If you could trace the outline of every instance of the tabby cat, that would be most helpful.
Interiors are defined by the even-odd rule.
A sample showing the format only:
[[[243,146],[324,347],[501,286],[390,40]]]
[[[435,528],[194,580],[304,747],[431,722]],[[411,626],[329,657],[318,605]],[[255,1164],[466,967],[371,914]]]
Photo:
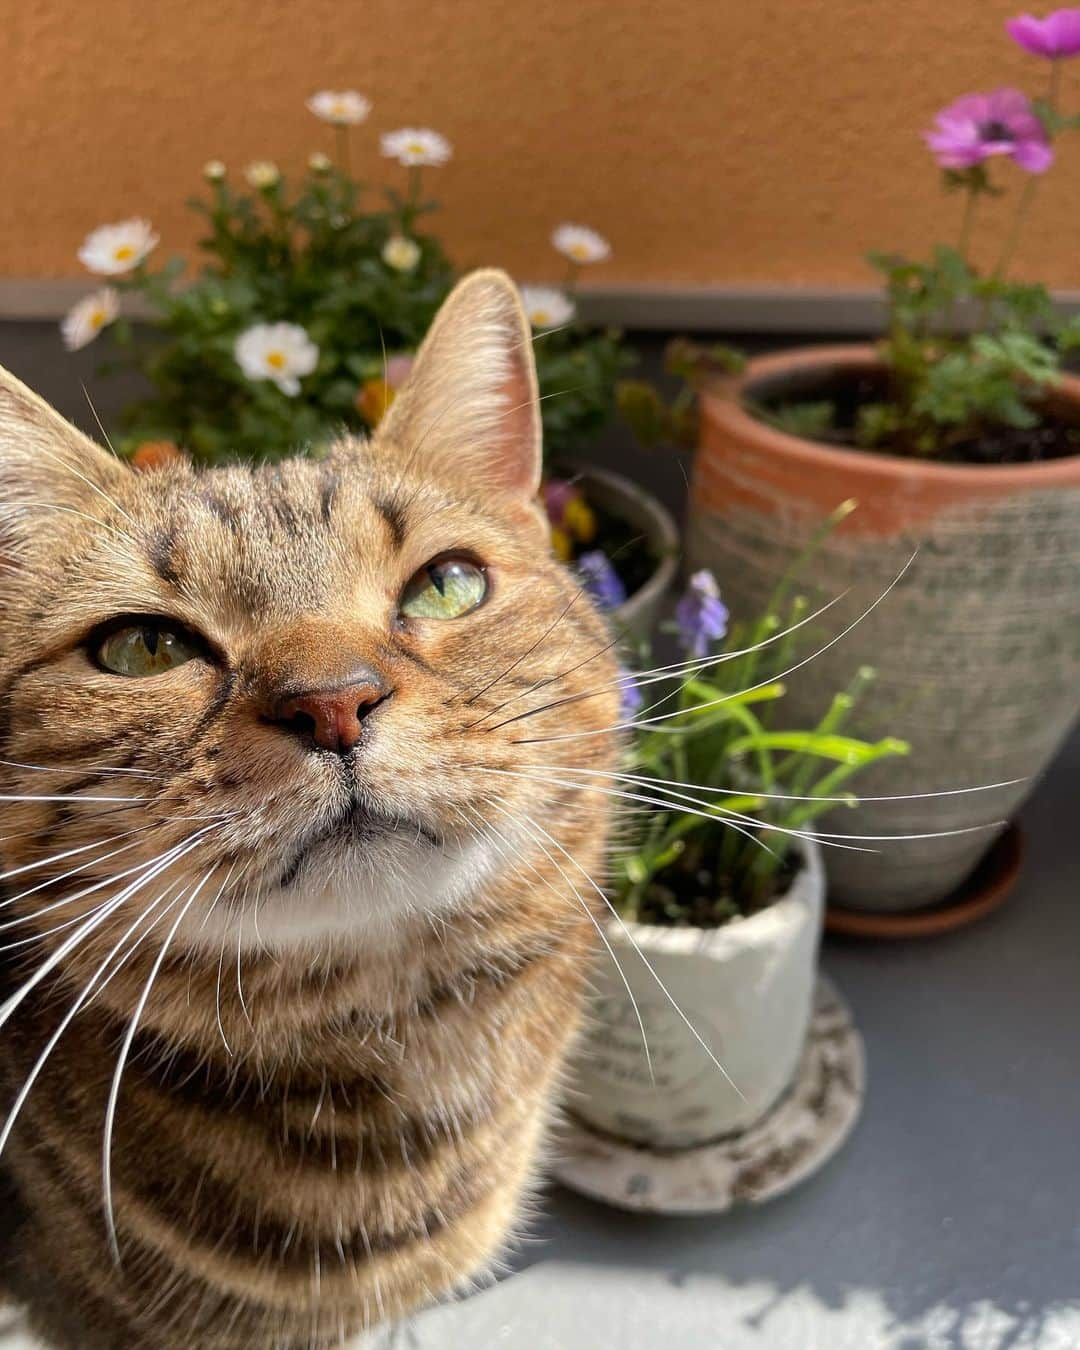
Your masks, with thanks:
[[[88,441],[10,376],[0,372],[0,759],[3,954],[2,1167],[8,1223],[2,1282],[46,1345],[84,1350],[220,1350],[335,1346],[489,1270],[529,1191],[561,1062],[577,1023],[600,902],[589,880],[602,864],[608,821],[603,795],[566,792],[551,768],[570,763],[607,773],[617,756],[618,680],[608,631],[570,574],[552,559],[537,498],[541,430],[530,332],[509,279],[492,271],[472,274],[450,296],[421,349],[411,379],[370,441],[343,439],[322,458],[201,470],[180,462],[140,474]]]

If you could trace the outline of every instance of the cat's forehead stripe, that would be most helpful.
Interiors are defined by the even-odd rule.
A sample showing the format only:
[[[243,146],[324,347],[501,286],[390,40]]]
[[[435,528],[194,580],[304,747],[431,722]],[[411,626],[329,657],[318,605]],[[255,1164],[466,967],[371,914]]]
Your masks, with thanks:
[[[174,558],[176,538],[175,526],[170,525],[153,532],[147,538],[147,550],[151,565],[158,576],[168,585],[175,587],[179,585],[180,579]]]
[[[380,497],[375,497],[374,506],[388,527],[393,545],[399,551],[403,546],[408,534],[408,518],[404,507],[396,497]]]

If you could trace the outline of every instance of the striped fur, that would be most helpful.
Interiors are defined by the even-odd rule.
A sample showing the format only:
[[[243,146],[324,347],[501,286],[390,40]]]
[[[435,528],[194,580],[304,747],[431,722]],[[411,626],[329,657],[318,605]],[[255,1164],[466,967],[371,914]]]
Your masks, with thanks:
[[[4,1024],[0,1082],[9,1107],[53,1038],[57,1041],[16,1120],[1,1161],[13,1221],[3,1278],[49,1346],[86,1350],[285,1350],[329,1346],[483,1275],[515,1226],[533,1178],[559,1067],[578,1021],[596,916],[587,878],[601,869],[608,825],[603,800],[511,776],[528,763],[612,766],[614,737],[535,746],[522,727],[600,731],[618,720],[610,636],[570,576],[551,560],[534,500],[539,452],[531,346],[512,287],[489,272],[458,288],[420,354],[411,386],[375,440],[263,469],[129,471],[75,433],[9,376],[0,381],[0,790],[1,832],[3,976],[9,1000],[61,953]],[[274,689],[329,680],[358,657],[376,667],[393,692],[344,768],[266,723],[259,710]],[[167,614],[203,635],[215,657],[145,681],[99,672],[84,650],[88,632],[115,614]],[[460,621],[399,626],[393,599],[429,557],[460,548],[486,562],[493,582],[488,602]],[[109,1154],[118,1262],[111,1252],[103,1193],[103,1130],[116,1061],[148,985],[119,1089]],[[354,799],[383,822],[361,835],[331,825]],[[574,693],[589,697],[513,720]]]

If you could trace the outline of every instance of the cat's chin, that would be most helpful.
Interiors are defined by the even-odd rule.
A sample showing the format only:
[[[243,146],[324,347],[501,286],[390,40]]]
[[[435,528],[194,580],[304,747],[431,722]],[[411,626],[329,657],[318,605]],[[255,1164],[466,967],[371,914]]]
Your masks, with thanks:
[[[206,949],[216,960],[225,942],[243,949],[284,950],[325,946],[330,940],[386,950],[403,939],[412,919],[444,914],[467,905],[497,871],[500,856],[487,840],[474,838],[457,842],[441,839],[421,825],[397,823],[379,828],[338,831],[306,841],[275,879],[239,908],[226,911],[219,905],[207,916],[192,913],[180,930],[190,946]]]

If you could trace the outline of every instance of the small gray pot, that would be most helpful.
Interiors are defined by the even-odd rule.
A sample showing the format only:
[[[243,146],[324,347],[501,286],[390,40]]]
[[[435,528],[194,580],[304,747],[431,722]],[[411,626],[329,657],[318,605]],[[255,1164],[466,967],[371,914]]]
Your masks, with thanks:
[[[587,499],[639,529],[647,539],[658,564],[649,580],[616,609],[611,617],[616,628],[631,639],[643,640],[651,637],[662,612],[664,600],[677,575],[680,550],[680,535],[672,516],[658,500],[631,480],[617,473],[589,466],[579,466],[573,477],[582,488]]]

